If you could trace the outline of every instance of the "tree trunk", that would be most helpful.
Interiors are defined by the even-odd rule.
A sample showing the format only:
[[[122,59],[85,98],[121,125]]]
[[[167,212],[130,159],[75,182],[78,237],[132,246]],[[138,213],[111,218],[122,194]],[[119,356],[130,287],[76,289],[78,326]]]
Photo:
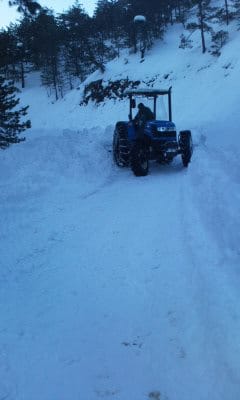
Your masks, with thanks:
[[[57,72],[56,61],[53,57],[51,61],[52,72],[53,84],[55,92],[55,96],[57,102],[58,99],[58,95],[57,84]]]
[[[25,77],[24,68],[24,64],[25,63],[21,62],[21,84],[22,88],[25,88]]]
[[[204,18],[202,4],[202,0],[200,0],[198,4],[199,11],[200,27],[201,34],[202,48],[202,53],[205,53],[206,51],[205,39],[204,34]]]
[[[70,89],[71,91],[73,88],[73,86],[70,72],[69,71],[68,78]]]
[[[74,59],[75,73],[78,78],[80,75],[79,60],[77,56],[75,55]]]
[[[228,6],[228,2],[229,1],[225,0],[225,6],[226,16],[226,20],[227,26],[229,23],[229,13]]]

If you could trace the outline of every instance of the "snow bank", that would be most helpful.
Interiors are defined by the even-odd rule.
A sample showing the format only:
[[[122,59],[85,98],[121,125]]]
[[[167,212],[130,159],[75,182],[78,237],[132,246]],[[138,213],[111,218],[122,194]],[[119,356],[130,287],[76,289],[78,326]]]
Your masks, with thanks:
[[[111,143],[106,138],[111,127],[104,130],[102,128],[78,131],[64,130],[62,132],[54,131],[32,130],[26,142],[1,153],[1,169],[2,173],[1,180],[1,198],[2,202],[7,204],[12,201],[19,201],[20,198],[26,198],[40,196],[43,191],[45,193],[55,187],[67,185],[69,181],[79,187],[78,192],[84,192],[99,186],[106,179],[110,172],[109,167],[111,157],[109,150]]]

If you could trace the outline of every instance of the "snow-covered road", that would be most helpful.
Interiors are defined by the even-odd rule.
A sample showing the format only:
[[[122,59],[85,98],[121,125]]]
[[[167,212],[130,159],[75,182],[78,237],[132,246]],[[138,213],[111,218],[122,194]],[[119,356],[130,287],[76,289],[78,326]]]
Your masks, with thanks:
[[[214,152],[203,139],[196,143],[194,158],[187,170],[182,168],[180,158],[170,166],[151,165],[151,175],[136,179],[129,170],[120,170],[112,166],[109,135],[102,141],[88,140],[95,132],[85,131],[80,142],[76,147],[76,133],[66,132],[61,143],[57,137],[33,139],[11,149],[3,154],[3,176],[1,180],[2,212],[0,218],[1,223],[0,298],[0,400],[95,400],[101,398],[125,400],[130,399],[183,400],[239,400],[240,386],[240,333],[239,264],[239,218],[238,169],[233,155],[228,168],[229,155],[220,148]]]

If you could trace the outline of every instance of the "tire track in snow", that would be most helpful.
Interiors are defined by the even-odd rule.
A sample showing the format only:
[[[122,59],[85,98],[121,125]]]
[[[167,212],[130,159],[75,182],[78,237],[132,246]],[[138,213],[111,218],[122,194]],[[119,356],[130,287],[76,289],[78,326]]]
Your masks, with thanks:
[[[237,269],[239,258],[236,245],[238,241],[239,231],[237,227],[239,223],[237,204],[234,198],[234,192],[230,194],[225,191],[227,186],[235,189],[235,183],[226,167],[221,167],[221,157],[214,160],[214,152],[210,152],[207,147],[203,148],[199,147],[185,186],[185,202],[191,209],[185,209],[184,218],[184,224],[186,228],[186,249],[192,269],[188,268],[185,273],[191,277],[193,296],[199,320],[199,325],[202,332],[200,336],[202,350],[206,352],[207,358],[206,370],[216,388],[215,396],[237,400],[240,388],[240,375],[238,371],[238,362],[240,354],[240,345],[237,334],[240,328],[240,315],[238,311],[240,304],[239,294],[237,288],[236,279],[239,280],[239,273]],[[203,357],[199,353],[199,360]]]

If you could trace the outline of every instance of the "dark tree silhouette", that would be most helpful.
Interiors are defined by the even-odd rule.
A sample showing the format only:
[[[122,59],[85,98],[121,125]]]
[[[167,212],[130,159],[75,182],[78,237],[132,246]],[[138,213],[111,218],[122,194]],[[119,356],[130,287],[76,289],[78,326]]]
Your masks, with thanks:
[[[29,15],[27,14],[33,15],[37,13],[41,8],[40,4],[37,2],[33,0],[9,0],[9,5],[12,6],[14,5],[17,6],[17,10],[25,15]]]
[[[25,138],[19,138],[18,135],[25,130],[31,127],[30,119],[24,122],[21,122],[21,118],[27,115],[28,106],[19,109],[17,106],[19,105],[19,100],[16,96],[18,89],[14,86],[12,82],[7,81],[0,75],[0,148],[6,148],[9,144],[14,143],[18,143],[21,141],[25,140]]]

